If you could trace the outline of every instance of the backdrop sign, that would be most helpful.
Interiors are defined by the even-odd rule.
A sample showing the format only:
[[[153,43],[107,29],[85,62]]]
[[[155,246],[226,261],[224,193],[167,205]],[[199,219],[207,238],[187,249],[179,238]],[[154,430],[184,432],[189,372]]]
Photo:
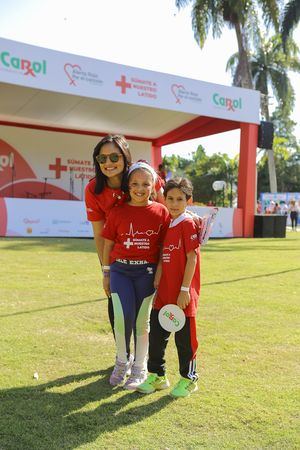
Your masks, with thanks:
[[[85,187],[89,180],[93,177],[95,172],[92,159],[92,150],[101,138],[83,135],[4,126],[0,125],[0,197],[10,197],[44,199],[83,200]],[[151,160],[151,144],[147,142],[129,141],[132,155],[135,160],[141,158]]]

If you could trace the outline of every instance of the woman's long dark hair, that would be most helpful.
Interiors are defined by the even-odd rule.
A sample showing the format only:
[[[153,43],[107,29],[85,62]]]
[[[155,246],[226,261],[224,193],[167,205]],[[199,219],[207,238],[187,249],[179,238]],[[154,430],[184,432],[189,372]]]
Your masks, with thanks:
[[[102,146],[108,143],[111,143],[117,147],[120,151],[122,155],[124,163],[124,167],[123,174],[121,182],[121,189],[123,190],[127,172],[131,164],[132,160],[129,148],[129,145],[124,136],[120,135],[107,135],[98,143],[94,149],[93,154],[93,158],[95,170],[96,185],[95,186],[95,194],[100,194],[103,190],[107,183],[107,178],[102,172],[96,158],[100,153]]]

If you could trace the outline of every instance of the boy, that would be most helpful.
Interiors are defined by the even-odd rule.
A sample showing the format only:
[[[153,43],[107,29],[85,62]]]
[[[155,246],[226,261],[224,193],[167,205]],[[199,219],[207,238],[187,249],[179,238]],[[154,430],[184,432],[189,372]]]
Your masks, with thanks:
[[[182,178],[168,180],[165,186],[164,193],[167,207],[171,217],[171,222],[164,240],[162,257],[157,269],[154,285],[157,289],[157,294],[151,315],[150,322],[149,351],[148,370],[149,374],[147,380],[138,387],[139,392],[149,394],[157,390],[166,389],[170,385],[165,373],[165,352],[170,333],[162,328],[158,319],[159,310],[166,304],[176,304],[184,311],[186,318],[185,326],[175,334],[175,341],[177,348],[179,360],[179,366],[181,378],[171,392],[172,397],[186,397],[197,390],[196,355],[198,344],[196,334],[196,315],[198,299],[200,291],[200,265],[198,232],[193,219],[185,211],[189,200],[192,196],[193,187],[189,180]]]

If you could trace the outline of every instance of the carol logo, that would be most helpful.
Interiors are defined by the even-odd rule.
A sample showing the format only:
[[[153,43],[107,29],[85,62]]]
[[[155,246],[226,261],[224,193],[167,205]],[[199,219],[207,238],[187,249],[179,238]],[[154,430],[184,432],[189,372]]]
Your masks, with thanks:
[[[172,332],[176,332],[180,330],[184,326],[185,322],[185,315],[182,309],[180,309],[177,305],[173,304],[169,304],[164,306],[160,309],[158,317],[160,325],[167,331]]]
[[[40,219],[34,219],[24,218],[23,221],[25,224],[36,224],[40,223]]]
[[[176,318],[172,312],[166,311],[165,311],[163,315],[165,316],[174,323],[175,327],[178,327],[180,323],[177,318]]]
[[[238,109],[242,109],[242,100],[241,98],[235,99],[228,98],[220,96],[220,94],[214,92],[213,97],[213,101],[215,105],[226,109],[229,111],[233,111],[233,112]]]
[[[41,74],[46,75],[47,68],[45,60],[39,61],[31,61],[27,59],[20,58],[16,56],[11,56],[10,52],[6,51],[0,52],[0,61],[5,68],[10,69],[14,69],[22,71],[24,75],[29,75],[35,78],[37,74]]]
[[[14,155],[15,154],[11,153],[8,155],[0,155],[0,172],[4,170],[7,167],[13,168],[14,166]]]

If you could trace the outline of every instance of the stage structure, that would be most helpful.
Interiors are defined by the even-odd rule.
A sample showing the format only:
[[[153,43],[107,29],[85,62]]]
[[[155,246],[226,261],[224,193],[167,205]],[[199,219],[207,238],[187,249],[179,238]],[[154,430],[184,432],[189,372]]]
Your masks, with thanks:
[[[97,60],[42,48],[0,38],[0,198],[0,235],[10,235],[9,230],[13,224],[14,208],[27,210],[30,216],[29,204],[41,211],[51,210],[49,201],[56,201],[56,213],[65,201],[83,200],[84,187],[93,174],[91,155],[94,146],[102,136],[108,133],[123,133],[129,141],[133,159],[148,159],[155,169],[161,161],[161,146],[236,129],[240,129],[240,156],[238,182],[238,208],[232,215],[236,227],[245,238],[253,236],[255,201],[256,148],[258,139],[260,94],[256,91],[219,85]],[[81,216],[78,223],[85,222],[85,216]],[[14,227],[19,230],[19,223]],[[23,198],[23,206],[19,203]]]

